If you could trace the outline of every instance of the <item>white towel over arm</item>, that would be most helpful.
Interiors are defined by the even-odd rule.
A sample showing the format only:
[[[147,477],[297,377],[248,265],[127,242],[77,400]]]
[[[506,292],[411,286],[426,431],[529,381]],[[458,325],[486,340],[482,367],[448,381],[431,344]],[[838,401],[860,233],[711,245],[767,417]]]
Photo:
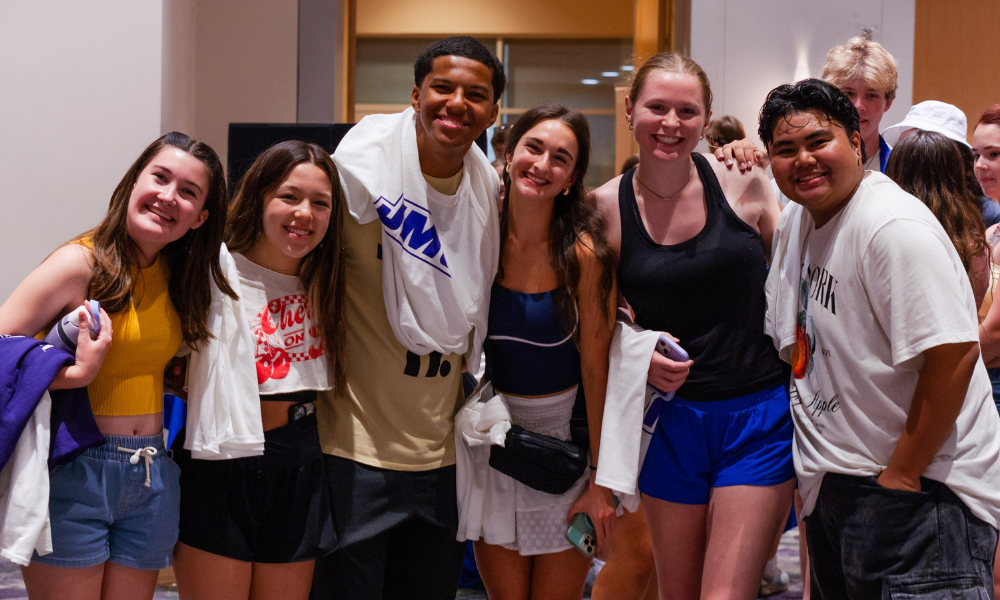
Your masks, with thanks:
[[[42,396],[19,438],[11,457],[0,474],[0,514],[5,516],[0,528],[0,555],[21,566],[28,566],[35,549],[41,555],[53,552],[49,514],[49,492],[50,488],[48,463],[50,435],[51,398],[47,390]]]
[[[644,330],[632,323],[619,319],[616,323],[609,353],[609,374],[600,447],[600,456],[595,483],[613,490],[619,498],[623,507],[631,512],[637,510],[639,502],[637,487],[638,476],[644,459],[643,424],[645,410],[648,405],[647,374],[654,349],[660,332]]]
[[[213,282],[211,303],[208,319],[208,330],[214,337],[190,355],[188,365],[188,410],[186,424],[187,431],[184,447],[192,452],[192,457],[197,459],[218,460],[263,455],[264,439],[254,354],[254,344],[241,302],[226,296]],[[220,253],[220,264],[230,285],[239,296],[240,282],[235,263],[224,244]]]
[[[504,445],[506,433],[511,427],[509,411],[502,397],[493,393],[492,385],[487,382],[471,396],[455,417],[456,474],[459,520],[457,541],[484,539],[489,544],[499,545],[513,543],[516,537],[515,516],[515,498],[512,480],[489,466],[490,445]],[[481,398],[489,398],[481,403]]]

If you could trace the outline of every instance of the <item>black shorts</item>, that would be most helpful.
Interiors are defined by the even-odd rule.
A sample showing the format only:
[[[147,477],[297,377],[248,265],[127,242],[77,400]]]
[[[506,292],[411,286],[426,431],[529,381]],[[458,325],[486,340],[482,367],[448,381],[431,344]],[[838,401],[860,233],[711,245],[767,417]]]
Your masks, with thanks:
[[[173,445],[176,461],[181,467],[180,541],[197,549],[246,562],[287,563],[311,560],[332,552],[337,546],[315,414],[265,433],[265,450],[263,456],[224,460],[195,460],[183,446],[186,432],[180,431]]]

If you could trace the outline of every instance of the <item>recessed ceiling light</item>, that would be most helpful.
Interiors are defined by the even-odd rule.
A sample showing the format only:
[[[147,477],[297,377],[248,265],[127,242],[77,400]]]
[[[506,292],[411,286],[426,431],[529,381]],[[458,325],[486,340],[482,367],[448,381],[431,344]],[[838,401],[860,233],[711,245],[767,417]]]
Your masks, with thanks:
[[[584,85],[598,85],[599,81],[596,79],[584,79],[580,82]]]
[[[634,70],[634,66],[632,65],[624,65],[619,69],[623,71],[629,72]]]
[[[602,76],[611,78],[619,76],[619,72],[615,71],[606,71],[601,73]]]

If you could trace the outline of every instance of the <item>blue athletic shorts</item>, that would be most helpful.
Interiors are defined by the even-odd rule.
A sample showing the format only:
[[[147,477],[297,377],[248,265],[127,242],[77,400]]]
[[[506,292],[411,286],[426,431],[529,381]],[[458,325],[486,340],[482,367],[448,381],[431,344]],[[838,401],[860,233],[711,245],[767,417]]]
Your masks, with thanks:
[[[166,455],[162,435],[143,437],[106,435],[106,444],[89,449],[71,463],[55,467],[51,472],[49,507],[54,552],[41,556],[35,552],[31,561],[59,567],[86,567],[101,564],[107,561],[138,569],[157,570],[170,566],[174,546],[178,537],[180,500],[179,467]],[[156,449],[147,474],[146,460],[141,455],[134,465],[130,462],[135,450],[149,447]],[[118,448],[132,449],[131,453]]]
[[[793,428],[787,387],[781,385],[764,391],[732,399],[712,401],[691,401],[678,398],[662,404],[659,420],[653,433],[641,471],[638,484],[642,493],[669,502],[693,505],[708,504],[711,488],[741,485],[768,486],[779,484],[795,477],[792,455]]]
[[[987,371],[990,377],[993,395],[993,399],[997,407],[998,411],[1000,411],[1000,368],[988,368]]]

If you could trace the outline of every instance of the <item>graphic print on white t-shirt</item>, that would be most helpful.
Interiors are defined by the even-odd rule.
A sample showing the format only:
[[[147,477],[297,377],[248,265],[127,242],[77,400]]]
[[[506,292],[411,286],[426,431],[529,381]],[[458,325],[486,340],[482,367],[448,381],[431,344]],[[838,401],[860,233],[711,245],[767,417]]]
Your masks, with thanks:
[[[271,300],[256,312],[256,316],[250,323],[251,332],[255,341],[255,359],[259,385],[270,379],[283,379],[288,376],[292,363],[319,359],[323,357],[324,349],[316,327],[313,322],[309,313],[307,299],[304,294],[293,294]]]
[[[323,390],[331,388],[328,365],[321,336],[311,314],[307,296],[298,277],[271,271],[254,263],[238,253],[234,253],[233,258],[240,276],[241,299],[254,343],[254,356],[259,393],[265,395],[310,390]]]
[[[941,345],[978,342],[978,324],[971,285],[954,246],[931,211],[880,173],[869,173],[844,209],[819,229],[811,228],[801,250],[796,321],[796,346],[792,353],[793,375],[790,393],[794,426],[794,458],[805,516],[812,513],[825,473],[875,477],[886,468],[905,427],[927,349]],[[922,475],[945,483],[980,518],[995,526],[1000,520],[1000,423],[992,398],[989,378],[980,360],[976,367],[954,427]]]
[[[798,299],[799,307],[796,326],[796,343],[791,355],[793,384],[790,388],[790,403],[793,409],[798,408],[806,418],[801,421],[804,425],[822,434],[825,427],[824,420],[827,415],[840,412],[840,395],[832,390],[823,390],[817,378],[811,378],[817,366],[817,332],[815,312],[821,312],[820,320],[837,319],[836,294],[837,278],[823,266],[810,263],[810,246],[807,242],[803,251],[803,263],[801,269]],[[830,356],[830,350],[820,347],[820,356]],[[802,381],[809,378],[808,382]]]

